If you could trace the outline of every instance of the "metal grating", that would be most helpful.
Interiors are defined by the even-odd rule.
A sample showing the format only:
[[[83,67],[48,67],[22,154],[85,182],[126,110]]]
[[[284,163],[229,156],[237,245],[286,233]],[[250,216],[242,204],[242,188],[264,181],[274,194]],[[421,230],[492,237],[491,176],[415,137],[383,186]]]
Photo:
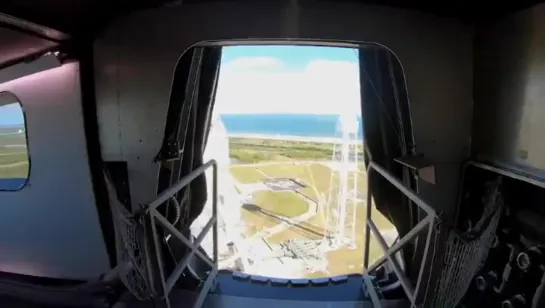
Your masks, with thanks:
[[[366,223],[365,246],[364,265],[367,270],[364,274],[364,282],[366,291],[373,303],[374,307],[382,307],[379,296],[369,273],[385,262],[390,263],[404,290],[408,299],[411,303],[411,307],[419,307],[423,302],[423,294],[421,289],[424,273],[429,264],[426,264],[428,257],[431,253],[430,244],[437,216],[434,210],[413,191],[393,176],[386,170],[374,162],[370,162],[367,168],[367,178],[368,186]],[[417,205],[428,214],[420,222],[395,244],[389,247],[373,221],[371,213],[372,195],[370,188],[370,172],[376,172],[392,184]],[[403,271],[398,261],[394,255],[404,247],[408,243],[416,238],[422,231],[427,229],[427,233],[424,251],[416,286],[414,287]],[[372,232],[375,236],[385,255],[369,267],[370,236]]]
[[[117,264],[128,264],[128,270],[120,274],[120,279],[132,295],[141,301],[150,298],[153,292],[150,287],[148,268],[145,262],[146,258],[145,241],[145,233],[140,221],[120,203],[114,193],[115,189],[107,179],[106,184],[108,188],[111,212],[112,212],[115,234]]]
[[[502,207],[503,203],[499,189],[500,181],[491,182],[489,188],[485,196],[485,207],[481,218],[475,228],[480,229],[485,222],[490,218],[488,225],[480,236],[470,241],[464,241],[453,231],[450,232],[448,239],[444,256],[443,267],[440,275],[440,279],[436,287],[434,296],[430,300],[430,307],[456,307],[462,299],[472,282],[473,277],[480,270],[487,258],[490,249],[494,243],[496,237],[495,232],[502,214]]]

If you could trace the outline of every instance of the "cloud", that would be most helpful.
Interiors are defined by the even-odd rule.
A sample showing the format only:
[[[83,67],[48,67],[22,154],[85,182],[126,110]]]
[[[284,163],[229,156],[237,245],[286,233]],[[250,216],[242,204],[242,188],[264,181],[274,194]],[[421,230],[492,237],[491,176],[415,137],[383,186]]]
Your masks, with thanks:
[[[216,100],[216,111],[223,114],[282,113],[319,114],[360,113],[359,73],[357,64],[352,62],[321,59],[312,60],[303,68],[297,70],[285,67],[280,59],[272,58],[238,58],[228,63],[221,69]]]
[[[282,67],[284,63],[280,59],[272,57],[240,57],[226,63],[223,68],[227,70],[239,70],[254,69],[273,68]]]

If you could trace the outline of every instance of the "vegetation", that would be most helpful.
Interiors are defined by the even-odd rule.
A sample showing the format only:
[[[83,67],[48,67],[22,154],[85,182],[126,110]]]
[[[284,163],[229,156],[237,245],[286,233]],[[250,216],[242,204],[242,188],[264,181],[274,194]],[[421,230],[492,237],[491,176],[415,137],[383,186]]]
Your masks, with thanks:
[[[330,189],[330,182],[332,173],[331,169],[324,165],[319,163],[303,164],[291,164],[288,163],[284,164],[264,165],[257,168],[269,176],[275,178],[279,178],[284,177],[298,179],[303,185],[307,186],[299,191],[311,199],[316,200],[325,198]]]
[[[333,145],[329,143],[306,142],[300,141],[276,140],[262,139],[237,138],[229,138],[230,153],[230,157],[242,163],[254,163],[266,161],[304,160],[329,160],[332,156]],[[359,146],[359,155],[363,155],[363,146]]]
[[[254,203],[259,206],[261,211],[267,215],[290,217],[296,217],[305,213],[308,209],[308,203],[303,198],[292,192],[282,191],[261,191],[254,193],[253,198]]]
[[[27,178],[29,170],[29,158],[26,149],[26,137],[24,133],[19,133],[18,130],[1,129],[0,132],[0,179],[6,179]]]
[[[230,172],[231,174],[239,183],[244,184],[255,183],[260,181],[266,178],[264,174],[259,172],[256,168],[252,167],[239,167],[235,166],[230,168]]]

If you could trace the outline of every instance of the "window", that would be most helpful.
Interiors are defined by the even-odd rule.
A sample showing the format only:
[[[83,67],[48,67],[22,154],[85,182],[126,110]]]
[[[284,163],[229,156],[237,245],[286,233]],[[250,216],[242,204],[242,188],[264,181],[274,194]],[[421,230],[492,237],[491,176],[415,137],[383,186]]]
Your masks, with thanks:
[[[26,126],[24,113],[21,105],[16,96],[8,92],[1,92],[0,95],[0,190],[9,191],[16,191],[21,189],[26,185],[29,174],[29,159],[26,134]]]
[[[366,200],[366,175],[363,159],[363,143],[358,50],[352,47],[283,46],[236,46],[224,47],[215,101],[213,119],[204,160],[213,159],[219,162],[219,199],[220,228],[219,237],[220,267],[258,275],[287,278],[320,277],[363,272],[364,231]],[[373,218],[383,233],[388,235],[390,245],[395,239],[398,233],[392,223],[373,207]],[[376,242],[371,242],[371,262],[384,254]]]

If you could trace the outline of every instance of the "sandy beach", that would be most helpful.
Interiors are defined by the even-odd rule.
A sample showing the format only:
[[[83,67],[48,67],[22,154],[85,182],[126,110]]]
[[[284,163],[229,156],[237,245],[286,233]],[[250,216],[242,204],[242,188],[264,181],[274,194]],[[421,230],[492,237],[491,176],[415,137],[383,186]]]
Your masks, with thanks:
[[[326,143],[333,143],[341,141],[339,138],[317,137],[294,136],[284,135],[275,135],[253,134],[228,134],[228,138],[239,138],[254,139],[277,140],[293,141],[302,142]],[[358,143],[362,143],[362,141],[358,139]]]

